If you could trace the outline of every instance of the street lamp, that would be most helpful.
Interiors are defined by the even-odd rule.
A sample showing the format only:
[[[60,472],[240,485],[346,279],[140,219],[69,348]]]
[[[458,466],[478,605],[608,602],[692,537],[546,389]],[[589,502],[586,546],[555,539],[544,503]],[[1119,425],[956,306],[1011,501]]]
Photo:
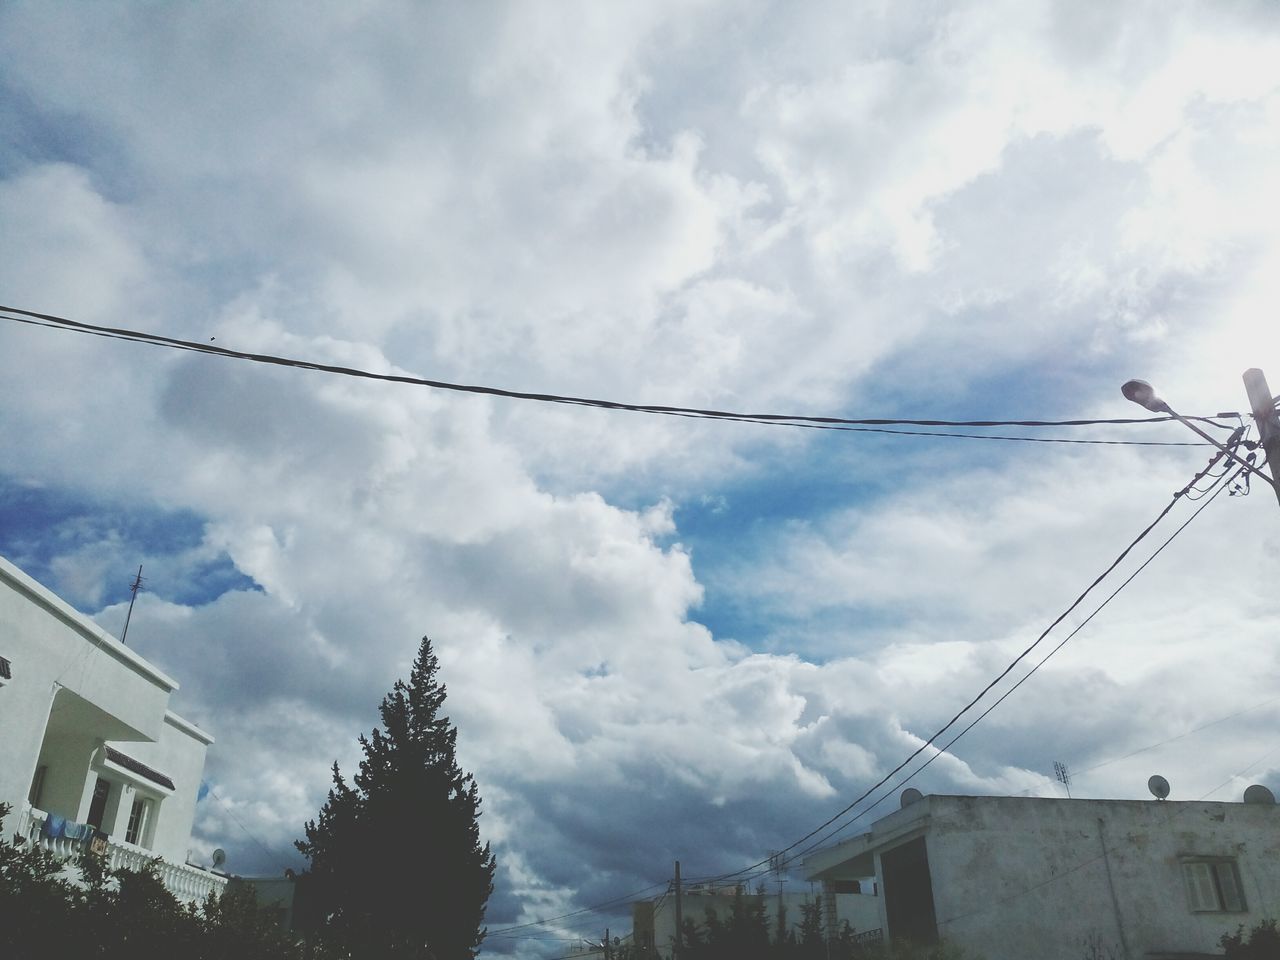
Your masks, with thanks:
[[[1123,394],[1127,399],[1140,405],[1153,412],[1160,413],[1165,412],[1173,414],[1167,403],[1159,398],[1151,384],[1142,380],[1128,380],[1121,388]]]
[[[1140,405],[1151,412],[1167,414],[1181,423],[1245,468],[1266,482],[1280,495],[1280,489],[1270,477],[1223,445],[1196,425],[1172,409],[1167,402],[1160,398],[1150,383],[1137,379],[1128,381],[1122,385],[1121,389],[1125,398]]]

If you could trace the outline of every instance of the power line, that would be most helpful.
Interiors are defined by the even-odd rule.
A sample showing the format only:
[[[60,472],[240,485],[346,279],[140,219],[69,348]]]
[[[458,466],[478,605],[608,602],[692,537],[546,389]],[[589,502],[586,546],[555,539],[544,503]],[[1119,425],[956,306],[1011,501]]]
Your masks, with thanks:
[[[977,909],[964,913],[951,916],[937,921],[939,926],[951,923],[987,912],[1060,880],[1075,873],[1084,868],[1105,858],[1105,854],[1098,854],[1078,863],[1069,869],[1051,875],[1039,882],[1022,888],[1001,899],[986,903]],[[1126,838],[1126,842],[1131,844],[1137,841],[1133,838]]]
[[[976,697],[891,772],[838,813],[806,835],[783,849],[782,853],[795,849],[838,820],[890,780],[952,726],[1023,659],[1105,579],[1195,485],[1207,476],[1215,476],[1212,496],[1206,497],[1194,513],[1172,534],[1114,591],[1092,613],[1012,687],[955,737],[904,780],[895,785],[894,791],[908,782],[953,745],[1021,685],[1085,626],[1199,515],[1231,483],[1225,471],[1213,475],[1214,468],[1224,454],[1218,452],[1170,501],[1156,517],[1049,627]],[[496,937],[518,930],[539,927],[586,914],[602,912],[665,885],[666,881],[556,917],[505,927],[490,933]],[[768,858],[732,873],[689,879],[694,882],[707,882],[739,877],[749,880],[754,877],[753,871],[769,862]],[[855,816],[801,852],[806,853],[847,827],[892,795],[892,789]],[[1243,436],[1243,427],[1233,434],[1228,446]]]
[[[239,818],[229,804],[225,801],[213,790],[212,786],[205,783],[208,792],[234,821],[247,836],[272,858],[276,860],[279,866],[288,867],[288,857],[282,857],[279,852],[269,847],[255,836]]]
[[[1089,767],[1084,768],[1078,773],[1088,773],[1109,765],[1128,759],[1139,754],[1168,744],[1202,731],[1216,725],[1277,702],[1280,697],[1275,697],[1226,716],[1218,718],[1174,736],[1150,745],[1138,749],[1119,757],[1104,761]]]
[[[952,746],[1012,694],[1085,627],[1163,551],[1228,485],[1220,482],[1216,491],[1209,497],[1139,566],[1085,619],[1039,661],[1021,678],[946,744],[909,775],[864,810],[802,851],[800,855],[811,851],[851,825],[917,776],[935,760],[949,752]]]
[[[1146,424],[1171,421],[1172,417],[1053,420],[958,420],[844,417],[739,412],[669,405],[643,404],[555,394],[527,392],[482,385],[466,384],[371,371],[304,360],[247,352],[130,329],[111,327],[0,305],[0,319],[67,331],[247,361],[395,383],[513,399],[663,415],[833,429],[904,426],[974,428],[1007,427],[1063,427]],[[1132,441],[1098,441],[1019,437],[964,436],[957,434],[910,433],[902,431],[905,435],[950,436],[966,439],[1000,439],[1013,441],[1136,444]],[[1140,445],[1196,446],[1200,443],[1146,442]],[[1231,429],[1206,417],[1192,417],[1221,429]],[[1216,414],[1219,419],[1240,418],[1240,413],[1228,412]]]
[[[1240,777],[1275,753],[1280,752],[1280,747],[1273,747],[1246,767],[1200,797],[1199,800],[1204,800],[1224,787],[1228,785],[1231,781]]]
[[[802,837],[781,850],[779,854],[784,854],[805,843],[833,824],[891,780],[930,746],[978,703],[1047,637],[1050,632],[1083,602],[1086,598],[1168,514],[1189,489],[1211,471],[1225,454],[1219,451],[1201,471],[1197,473],[1187,485],[1176,493],[1151,523],[1147,525],[1058,617],[1025,649],[957,713],[900,763],[876,783],[834,815]],[[768,863],[770,858],[765,858],[743,869],[708,879],[721,880],[745,875]],[[1238,428],[1227,443],[1231,445],[1238,441],[1244,428]],[[962,732],[961,736],[993,709],[994,705]],[[1201,506],[1201,510],[1211,502],[1210,498]]]
[[[559,921],[587,914],[604,912],[609,908],[633,901],[643,894],[667,885],[667,881],[661,881],[650,885],[644,888],[561,915],[545,919],[505,927],[492,931],[488,935],[504,934],[513,931],[533,927],[546,926]]]
[[[1107,766],[1124,761],[1138,755],[1185,738],[1224,722],[1237,718],[1253,711],[1280,701],[1280,697],[1274,697],[1225,716],[1220,717],[1157,742],[1143,746],[1121,756],[1108,759],[1090,766],[1073,770],[1073,779],[1083,774],[1090,773]],[[1033,787],[1020,791],[1012,796],[1025,796],[1037,788]]]

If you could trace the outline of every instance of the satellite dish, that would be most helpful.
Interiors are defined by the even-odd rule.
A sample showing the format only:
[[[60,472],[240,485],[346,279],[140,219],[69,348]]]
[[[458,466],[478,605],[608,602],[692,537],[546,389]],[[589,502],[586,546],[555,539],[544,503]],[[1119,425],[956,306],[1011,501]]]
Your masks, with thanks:
[[[221,848],[217,848],[213,851],[212,858],[212,864],[214,868],[218,868],[224,865],[226,861],[226,852]]]
[[[1244,792],[1243,801],[1248,804],[1267,805],[1275,805],[1276,799],[1272,791],[1264,785],[1259,784],[1255,784],[1248,787]]]
[[[1150,777],[1148,781],[1148,788],[1152,795],[1158,800],[1164,800],[1169,796],[1170,790],[1170,783],[1162,776],[1157,774]]]
[[[916,788],[910,787],[903,791],[900,797],[900,808],[904,808],[915,803],[923,798],[923,794]]]

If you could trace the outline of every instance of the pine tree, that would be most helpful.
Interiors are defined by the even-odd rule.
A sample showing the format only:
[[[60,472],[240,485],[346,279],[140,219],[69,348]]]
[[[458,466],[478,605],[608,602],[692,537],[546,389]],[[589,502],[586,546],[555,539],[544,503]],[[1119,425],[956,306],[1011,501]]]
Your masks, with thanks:
[[[350,786],[334,763],[332,788],[317,820],[306,823],[306,840],[296,844],[309,861],[315,912],[321,917],[317,940],[340,955],[437,960],[472,960],[484,935],[482,923],[496,865],[487,843],[481,846],[478,823],[480,799],[474,777],[459,770],[455,756],[457,731],[441,713],[447,689],[435,679],[439,664],[428,638],[424,637],[408,683],[398,680],[380,705],[382,728],[359,738],[365,756]]]

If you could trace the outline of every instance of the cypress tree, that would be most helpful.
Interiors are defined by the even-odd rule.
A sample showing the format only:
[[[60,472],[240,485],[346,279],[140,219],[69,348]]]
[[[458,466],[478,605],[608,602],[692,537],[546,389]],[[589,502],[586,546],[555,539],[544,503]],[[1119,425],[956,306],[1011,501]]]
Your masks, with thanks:
[[[447,688],[436,680],[439,662],[425,636],[407,683],[399,679],[380,705],[382,727],[359,739],[365,757],[349,786],[335,762],[332,789],[316,820],[305,824],[306,839],[296,846],[308,858],[313,911],[319,918],[318,942],[342,955],[433,960],[473,960],[484,935],[482,924],[496,863],[487,843],[481,845],[478,824],[480,797],[473,777],[458,767],[455,755],[457,730],[442,713]]]

